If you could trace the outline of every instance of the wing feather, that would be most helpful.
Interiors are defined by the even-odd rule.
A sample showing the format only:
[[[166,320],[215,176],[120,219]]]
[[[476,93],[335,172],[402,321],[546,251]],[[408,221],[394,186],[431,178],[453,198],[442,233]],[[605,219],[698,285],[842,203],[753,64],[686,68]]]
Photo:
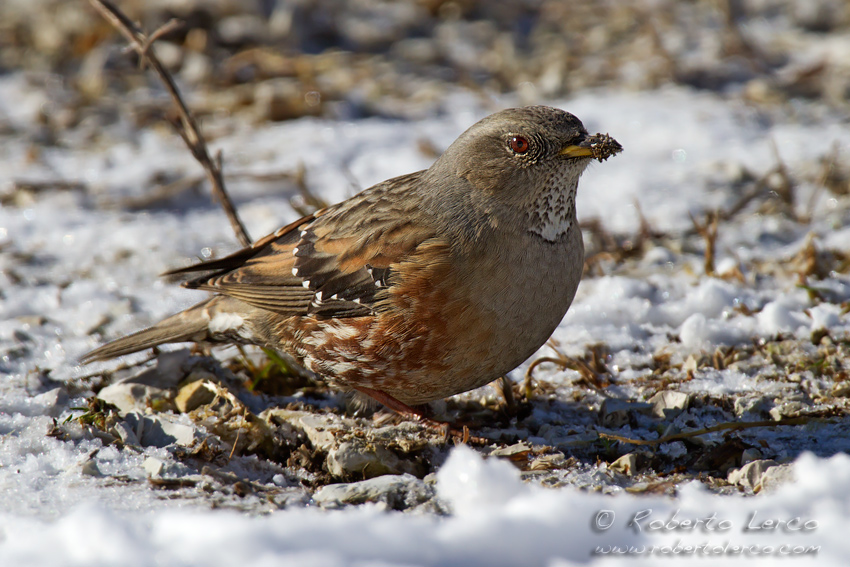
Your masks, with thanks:
[[[404,200],[393,196],[417,180],[420,172],[390,180],[375,186],[343,203],[302,218],[263,238],[250,247],[223,258],[172,271],[177,274],[205,271],[214,272],[186,282],[187,287],[208,290],[230,296],[260,308],[291,315],[311,314],[322,317],[340,317],[361,316],[374,313],[394,282],[393,274],[398,265],[416,253],[421,245],[435,241],[434,229],[410,221],[412,211],[404,209]]]

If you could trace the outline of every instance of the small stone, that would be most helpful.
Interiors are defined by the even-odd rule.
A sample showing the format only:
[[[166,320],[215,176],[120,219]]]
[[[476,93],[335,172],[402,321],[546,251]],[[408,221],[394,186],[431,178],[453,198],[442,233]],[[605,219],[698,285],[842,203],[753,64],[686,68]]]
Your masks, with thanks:
[[[756,486],[755,491],[757,492],[762,490],[767,491],[771,491],[780,486],[794,481],[795,479],[793,466],[789,464],[783,464],[771,467],[767,469],[761,478],[759,485]]]
[[[346,477],[350,475],[361,475],[366,478],[371,478],[388,474],[396,474],[407,471],[402,470],[404,467],[397,456],[392,452],[380,445],[368,443],[360,439],[354,439],[342,443],[336,448],[328,452],[327,463],[328,470],[331,475],[338,478]]]
[[[519,454],[528,453],[533,448],[522,442],[520,442],[515,444],[495,449],[490,453],[490,456],[505,457],[510,457]]]
[[[328,429],[334,426],[332,419],[324,419],[320,416],[309,414],[305,414],[298,419],[295,425],[303,429],[314,448],[323,451],[328,451],[333,445],[335,441],[335,435]]]
[[[630,413],[647,413],[651,411],[653,406],[647,403],[637,402],[615,398],[606,398],[603,402],[599,414],[599,419],[602,426],[610,428],[619,428],[629,423]]]
[[[608,465],[608,469],[624,474],[628,476],[633,476],[637,470],[637,454],[633,453],[629,453],[620,457],[610,464]]]
[[[835,397],[850,397],[850,381],[844,381],[834,384],[831,394]]]
[[[652,404],[652,415],[659,418],[672,418],[686,410],[690,401],[690,395],[683,392],[665,390],[658,392],[649,399],[648,403]]]
[[[140,442],[134,430],[124,421],[119,421],[113,425],[109,432],[120,440],[124,445],[133,446],[139,446]]]
[[[200,431],[193,425],[178,422],[176,418],[165,414],[145,416],[135,412],[131,412],[124,418],[129,427],[133,429],[142,446],[166,447],[173,444],[188,446],[203,437]]]
[[[143,468],[148,475],[152,477],[156,477],[161,476],[165,464],[162,460],[152,457],[148,457],[143,463]]]
[[[536,471],[551,470],[563,468],[566,464],[567,460],[564,453],[559,452],[557,453],[542,455],[534,459],[529,466],[529,471]]]
[[[785,418],[798,416],[807,406],[802,402],[793,400],[778,403],[777,405],[770,409],[769,414],[773,420],[778,421]]]
[[[772,467],[778,466],[775,460],[755,460],[745,465],[738,469],[734,469],[728,473],[727,479],[730,484],[738,485],[752,490],[761,483],[763,477],[766,471]]]
[[[747,413],[751,413],[760,416],[769,412],[772,407],[772,401],[764,397],[740,397],[735,399],[734,406],[735,415],[739,417]]]
[[[99,477],[103,476],[103,473],[99,469],[96,462],[93,458],[89,458],[81,467],[81,473],[88,476]]]
[[[287,410],[279,408],[271,408],[261,413],[259,417],[268,422],[276,425],[285,422],[304,432],[313,447],[317,450],[327,452],[337,443],[335,434],[353,430],[355,426],[354,421],[332,415],[323,415],[300,411]]]
[[[205,380],[196,380],[182,387],[175,398],[175,404],[181,413],[187,413],[203,405],[209,404],[215,397],[215,393],[205,386]]]
[[[152,392],[157,392],[160,390],[152,390],[143,385],[127,382],[121,382],[108,385],[98,392],[97,397],[101,400],[117,407],[120,415],[125,415],[137,411],[141,412],[145,410],[146,406],[145,401]]]
[[[529,456],[533,448],[522,442],[510,446],[498,448],[492,451],[489,456],[503,459],[508,461],[521,469],[526,468],[529,463]]]
[[[342,505],[355,505],[370,502],[383,502],[390,508],[396,510],[403,510],[420,504],[432,498],[434,494],[434,487],[408,473],[401,475],[386,475],[358,482],[324,486],[314,494],[313,500],[324,507],[332,507]]]

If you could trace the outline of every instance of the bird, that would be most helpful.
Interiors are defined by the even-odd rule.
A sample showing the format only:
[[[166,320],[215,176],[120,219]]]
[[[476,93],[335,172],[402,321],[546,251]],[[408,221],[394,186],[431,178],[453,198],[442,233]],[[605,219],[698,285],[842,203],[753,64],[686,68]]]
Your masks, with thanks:
[[[211,297],[148,328],[98,347],[81,358],[83,363],[110,359],[167,343],[198,342],[253,344],[282,353],[338,389],[361,392],[397,412],[417,414],[414,407],[478,388],[510,372],[534,354],[551,336],[573,301],[583,270],[584,248],[575,208],[578,180],[592,160],[604,161],[623,150],[621,145],[607,134],[590,135],[577,116],[547,105],[504,109],[480,120],[460,135],[429,168],[383,181],[346,200],[307,215],[230,255],[166,272],[188,278],[183,287],[213,292]]]

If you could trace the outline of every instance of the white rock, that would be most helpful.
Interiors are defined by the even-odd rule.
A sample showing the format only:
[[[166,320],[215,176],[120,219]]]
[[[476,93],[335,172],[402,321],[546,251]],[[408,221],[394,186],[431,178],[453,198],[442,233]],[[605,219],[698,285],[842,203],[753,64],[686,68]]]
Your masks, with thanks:
[[[109,432],[120,439],[124,445],[134,446],[138,446],[141,444],[133,428],[125,421],[119,421],[111,428]]]
[[[287,410],[278,408],[272,408],[261,413],[260,417],[264,420],[274,422],[274,420],[288,422],[293,426],[304,431],[308,439],[314,448],[321,451],[328,451],[335,445],[335,438],[334,431],[349,430],[354,426],[353,422],[334,416],[314,414],[307,412]]]
[[[123,415],[134,412],[141,412],[145,410],[146,406],[145,400],[149,397],[150,394],[161,391],[157,389],[151,389],[144,385],[126,382],[111,384],[103,388],[98,392],[97,397],[103,401],[111,404],[117,407],[120,414]]]
[[[178,417],[167,414],[144,416],[136,412],[132,412],[125,417],[125,421],[135,432],[142,446],[164,447],[173,444],[188,446],[194,442],[203,438],[202,433],[193,424],[181,423]]]
[[[344,504],[360,504],[368,502],[385,502],[390,509],[401,510],[423,503],[432,497],[434,493],[434,489],[423,481],[409,474],[400,475],[386,475],[358,482],[337,484],[324,486],[314,494],[313,500],[323,506],[330,506]]]
[[[620,457],[612,463],[608,465],[608,469],[624,474],[628,476],[633,476],[637,470],[637,455],[634,453],[630,453]]]
[[[784,484],[795,481],[794,467],[790,464],[782,464],[780,465],[771,467],[767,469],[763,475],[759,484],[756,488],[757,492],[759,490],[771,491]]]
[[[755,460],[745,465],[738,469],[734,469],[729,472],[727,479],[729,483],[751,489],[755,489],[761,482],[766,471],[773,467],[777,466],[776,461],[770,460]]]
[[[606,398],[603,402],[599,414],[600,423],[604,426],[611,428],[617,428],[621,427],[629,422],[629,412],[647,413],[652,410],[652,405],[647,403],[637,402],[616,398]]]
[[[372,444],[358,439],[341,443],[337,448],[333,449],[328,453],[327,462],[328,472],[337,478],[352,475],[361,475],[370,478],[382,475],[402,472],[402,467],[397,455],[380,445]]]
[[[652,413],[655,417],[662,418],[671,418],[686,410],[690,401],[690,395],[683,392],[668,390],[658,392],[649,399],[648,403],[652,404]]]
[[[160,476],[162,471],[164,467],[164,463],[162,460],[152,457],[148,457],[143,464],[143,468],[148,475],[152,477]]]

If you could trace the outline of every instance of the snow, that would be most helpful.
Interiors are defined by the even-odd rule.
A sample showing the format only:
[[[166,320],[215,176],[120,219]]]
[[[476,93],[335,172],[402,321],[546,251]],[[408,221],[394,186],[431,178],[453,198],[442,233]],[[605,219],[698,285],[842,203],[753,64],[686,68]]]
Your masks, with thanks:
[[[436,487],[448,515],[398,513],[374,504],[335,510],[296,506],[253,515],[231,510],[209,510],[209,503],[172,499],[147,485],[119,480],[145,478],[145,460],[167,457],[163,448],[147,447],[140,453],[105,445],[99,438],[46,436],[55,419],[64,420],[85,398],[83,387],[63,401],[53,388],[73,382],[104,366],[78,367],[77,358],[105,339],[140,329],[207,296],[160,281],[157,275],[211,249],[220,255],[236,248],[221,211],[199,199],[179,212],[156,207],[136,212],[103,205],[147,194],[155,174],[199,175],[197,166],[175,136],[164,130],[137,132],[122,122],[109,127],[92,143],[72,143],[46,148],[38,159],[27,159],[25,141],[0,137],[0,189],[17,180],[61,180],[86,182],[94,196],[71,190],[49,192],[20,207],[0,207],[0,435],[0,566],[352,565],[386,566],[635,564],[633,556],[603,557],[611,546],[655,549],[656,556],[689,557],[686,546],[711,545],[699,558],[701,565],[774,564],[786,550],[818,548],[808,559],[823,565],[843,565],[850,554],[850,460],[840,439],[826,438],[816,454],[790,451],[795,481],[754,497],[715,495],[695,481],[681,488],[676,497],[597,493],[572,487],[546,488],[525,482],[513,465],[458,446],[437,474]],[[599,218],[611,233],[632,233],[639,225],[636,203],[654,229],[677,232],[691,228],[689,215],[733,204],[739,196],[724,180],[730,168],[744,166],[759,176],[777,165],[772,143],[791,172],[801,174],[837,142],[843,155],[850,153],[850,129],[833,115],[816,120],[770,117],[736,100],[678,87],[652,92],[599,91],[549,103],[577,114],[591,132],[608,132],[623,144],[624,154],[590,168],[580,183],[577,206],[582,219]],[[734,279],[699,278],[700,265],[659,245],[641,259],[644,274],[610,274],[583,281],[574,304],[554,336],[568,354],[603,340],[620,358],[646,356],[673,334],[679,337],[672,354],[682,359],[718,345],[732,345],[785,332],[801,338],[823,328],[838,336],[849,329],[841,303],[850,299],[848,277],[837,273],[817,284],[831,299],[816,305],[795,283],[779,278],[751,286]],[[421,137],[442,149],[486,111],[471,97],[458,97],[445,114],[412,124],[375,119],[351,122],[304,119],[283,124],[238,127],[213,143],[223,151],[238,207],[255,238],[297,218],[288,201],[295,191],[288,183],[250,182],[235,174],[288,172],[303,164],[314,192],[332,203],[388,177],[427,167],[431,160],[415,149]],[[725,273],[745,261],[794,257],[812,231],[818,244],[850,252],[841,199],[823,193],[815,202],[811,227],[791,226],[769,215],[756,214],[719,232],[717,272]],[[17,129],[31,127],[44,101],[16,74],[0,76],[0,109]],[[701,370],[682,390],[710,394],[777,389],[738,370]],[[714,555],[715,546],[753,546],[745,552]],[[769,519],[790,523],[777,529],[746,530]],[[677,528],[669,519],[703,521],[697,529]],[[625,385],[640,379],[640,373],[631,368],[619,377]],[[806,203],[814,188],[802,183],[798,202]],[[639,530],[628,521],[646,512],[650,515]],[[709,517],[726,522],[727,530],[708,528]],[[546,378],[558,383],[571,374],[551,372]],[[742,306],[759,311],[751,317],[739,311]]]
[[[469,566],[520,565],[580,565],[605,557],[605,564],[632,565],[636,556],[696,558],[705,565],[745,564],[771,565],[790,556],[824,565],[841,564],[848,550],[845,528],[850,518],[850,458],[841,454],[825,460],[804,453],[793,466],[798,479],[765,497],[747,499],[711,496],[697,481],[683,487],[676,500],[662,497],[605,496],[569,488],[556,490],[523,484],[513,466],[494,459],[486,460],[468,448],[458,446],[437,476],[438,493],[453,512],[445,517],[403,515],[371,505],[340,511],[321,511],[311,507],[256,517],[227,511],[159,510],[141,514],[123,514],[96,503],[86,503],[54,521],[3,514],[0,520],[5,542],[0,547],[1,564],[54,567],[78,565],[170,566],[207,565],[465,565]],[[612,552],[614,548],[631,551],[631,555]]]

